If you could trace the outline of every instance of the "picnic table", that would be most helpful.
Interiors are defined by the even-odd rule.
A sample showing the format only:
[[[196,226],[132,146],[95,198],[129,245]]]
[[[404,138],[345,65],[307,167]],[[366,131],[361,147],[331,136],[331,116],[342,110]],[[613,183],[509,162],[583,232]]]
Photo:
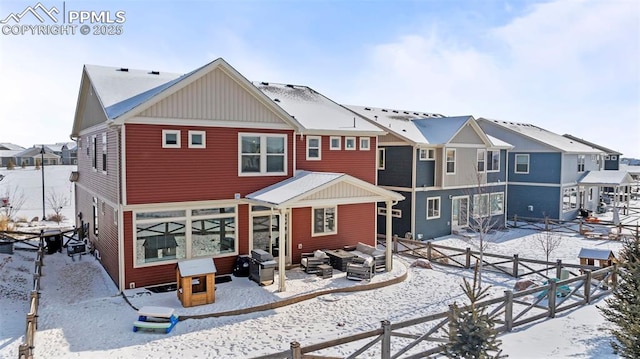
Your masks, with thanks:
[[[177,316],[176,317],[174,308],[155,306],[143,306],[138,311],[138,320],[133,323],[133,331],[136,332],[140,329],[163,329],[166,333],[170,332],[179,320]]]

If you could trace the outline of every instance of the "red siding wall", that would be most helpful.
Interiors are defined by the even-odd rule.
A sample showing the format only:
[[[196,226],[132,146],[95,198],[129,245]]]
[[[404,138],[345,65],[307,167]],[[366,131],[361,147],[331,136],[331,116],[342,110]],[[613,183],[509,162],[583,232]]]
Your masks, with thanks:
[[[370,137],[370,150],[361,151],[359,148],[359,137],[356,137],[357,146],[357,150],[345,150],[345,136],[341,136],[341,150],[330,150],[330,136],[322,136],[321,143],[321,160],[316,160],[310,161],[306,159],[306,137],[295,136],[297,164],[297,169],[302,170],[345,173],[370,183],[375,184],[377,175],[376,148],[376,137]]]
[[[284,179],[289,176],[266,176],[238,177],[238,133],[287,133],[287,169],[290,177],[293,172],[292,139],[293,131],[281,131],[249,129],[175,126],[131,124],[126,126],[127,179],[127,204],[175,202],[226,199],[234,198],[234,193],[239,193],[243,196]],[[181,148],[162,148],[162,130],[181,130]],[[188,130],[206,131],[206,149],[188,148]]]

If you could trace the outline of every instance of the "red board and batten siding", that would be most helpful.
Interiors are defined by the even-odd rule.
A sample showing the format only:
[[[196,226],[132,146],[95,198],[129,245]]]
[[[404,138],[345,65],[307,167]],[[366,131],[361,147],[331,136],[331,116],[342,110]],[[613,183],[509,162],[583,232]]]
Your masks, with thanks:
[[[243,196],[290,177],[293,172],[293,159],[292,152],[293,131],[235,128],[128,124],[126,128],[126,169],[127,204],[136,204],[233,199],[236,192]],[[287,176],[238,176],[238,133],[287,134]],[[181,148],[162,148],[162,130],[181,130]],[[206,131],[206,149],[188,148],[188,130]]]
[[[292,263],[300,263],[301,253],[305,253],[312,252],[319,249],[336,249],[348,245],[355,245],[360,242],[375,246],[376,242],[376,203],[360,204],[344,205],[338,206],[338,231],[336,235],[316,236],[312,236],[311,220],[312,212],[312,208],[296,208],[292,210]],[[302,249],[298,249],[298,244],[302,244]]]
[[[345,150],[345,136],[341,136],[341,150],[330,150],[330,136],[323,135],[321,139],[321,160],[306,160],[306,147],[307,141],[306,137],[296,136],[295,139],[296,145],[297,169],[311,171],[344,173],[376,185],[377,167],[376,156],[377,152],[376,148],[377,144],[375,136],[364,136],[370,138],[370,150],[360,150],[359,136],[355,136],[357,144],[356,150]]]

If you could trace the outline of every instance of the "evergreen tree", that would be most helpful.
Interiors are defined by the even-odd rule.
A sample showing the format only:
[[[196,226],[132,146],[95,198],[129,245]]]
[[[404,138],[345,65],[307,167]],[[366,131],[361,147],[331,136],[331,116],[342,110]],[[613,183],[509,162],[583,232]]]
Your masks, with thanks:
[[[12,159],[9,159],[9,161],[6,168],[9,170],[13,170],[15,168],[15,164],[14,164]]]
[[[488,291],[490,286],[482,288],[478,281],[478,267],[476,266],[474,273],[474,277],[472,285],[465,277],[464,282],[461,286],[464,293],[470,301],[470,305],[466,308],[459,308],[455,302],[452,306],[453,317],[452,315],[448,333],[450,339],[447,344],[443,345],[443,355],[449,358],[464,359],[474,359],[505,358],[501,353],[500,345],[501,341],[497,339],[497,331],[494,329],[498,313],[491,315],[486,312],[486,307],[477,307],[476,304],[481,300],[488,296]]]
[[[610,343],[615,353],[624,358],[633,359],[640,358],[640,236],[625,242],[623,249],[620,254],[620,267],[618,285],[614,288],[612,297],[605,300],[609,307],[598,307],[607,320],[613,323],[614,327],[610,331],[617,340]]]

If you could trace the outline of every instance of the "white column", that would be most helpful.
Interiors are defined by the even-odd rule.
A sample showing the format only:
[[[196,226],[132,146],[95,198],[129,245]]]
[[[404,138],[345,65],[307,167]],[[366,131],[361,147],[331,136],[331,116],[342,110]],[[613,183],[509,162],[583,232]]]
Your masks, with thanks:
[[[279,241],[278,248],[279,246],[278,263],[279,287],[280,292],[286,292],[286,278],[285,273],[286,259],[285,228],[285,217],[288,211],[280,209],[278,218],[279,224]]]
[[[386,201],[386,257],[385,268],[388,273],[392,270],[392,245],[393,247],[392,240],[392,201]]]

